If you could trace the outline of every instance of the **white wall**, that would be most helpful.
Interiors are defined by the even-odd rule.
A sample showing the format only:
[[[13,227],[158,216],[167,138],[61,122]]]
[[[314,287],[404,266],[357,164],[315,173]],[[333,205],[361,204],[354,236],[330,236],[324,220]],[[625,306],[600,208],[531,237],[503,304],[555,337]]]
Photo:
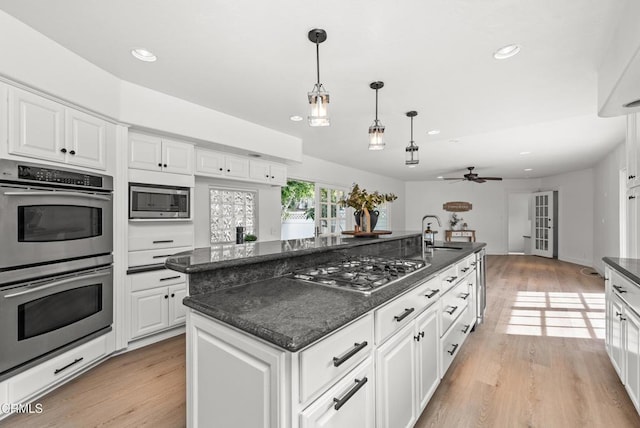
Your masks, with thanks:
[[[619,171],[625,167],[625,148],[623,143],[618,146],[594,167],[595,180],[594,201],[594,214],[593,233],[594,239],[593,262],[592,266],[603,275],[604,271],[604,264],[601,259],[606,256],[615,257],[620,257],[620,210]]]
[[[539,186],[539,180],[504,180],[497,182],[478,183],[466,182],[427,181],[406,183],[407,204],[405,222],[408,230],[420,230],[422,217],[427,214],[438,215],[443,222],[436,239],[443,240],[444,230],[449,229],[448,220],[451,214],[444,211],[442,207],[445,202],[454,201],[462,201],[469,202],[474,206],[470,212],[458,213],[468,225],[468,228],[476,231],[476,241],[487,243],[487,251],[491,254],[508,254],[508,194],[535,191]]]
[[[531,224],[529,220],[530,216],[530,201],[531,195],[528,191],[523,193],[508,193],[508,252],[525,252],[523,235],[531,236]]]
[[[593,168],[549,177],[541,179],[541,190],[558,190],[559,205],[558,214],[558,259],[587,266],[591,266],[593,262],[593,243],[594,193],[595,180]]]
[[[372,192],[376,190],[382,193],[393,193],[399,198],[389,205],[389,211],[391,230],[407,230],[405,224],[405,208],[410,202],[407,198],[413,195],[405,194],[405,187],[403,181],[373,173],[348,167],[309,156],[303,155],[303,163],[288,166],[288,177],[302,180],[339,186],[350,189],[354,183],[358,183],[360,187]],[[419,230],[418,226],[412,230]]]

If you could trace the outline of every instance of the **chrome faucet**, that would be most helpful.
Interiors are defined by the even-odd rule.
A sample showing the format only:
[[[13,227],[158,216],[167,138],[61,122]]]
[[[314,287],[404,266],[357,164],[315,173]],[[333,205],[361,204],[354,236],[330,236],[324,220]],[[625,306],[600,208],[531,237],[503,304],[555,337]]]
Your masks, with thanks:
[[[435,219],[440,227],[442,226],[441,222],[438,216],[434,215],[426,215],[422,217],[421,226],[421,241],[422,255],[422,259],[425,259],[426,255],[425,253],[425,249],[426,245],[424,240],[425,220],[429,218],[431,218]],[[432,242],[430,247],[432,248],[436,242]]]

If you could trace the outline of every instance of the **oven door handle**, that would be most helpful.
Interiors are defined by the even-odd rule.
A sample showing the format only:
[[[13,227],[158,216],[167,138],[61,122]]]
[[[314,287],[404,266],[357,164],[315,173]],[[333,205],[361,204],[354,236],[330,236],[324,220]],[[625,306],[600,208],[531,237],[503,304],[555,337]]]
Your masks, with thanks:
[[[86,280],[109,275],[111,272],[101,272],[88,275],[74,277],[52,282],[48,284],[39,286],[15,293],[6,295],[3,297],[7,298],[11,298],[20,296],[36,292],[80,280]]]
[[[32,192],[25,191],[19,192],[5,192],[4,194],[8,196],[56,196],[77,197],[91,199],[106,201],[111,201],[111,198],[104,196],[76,192],[56,191],[30,191]]]

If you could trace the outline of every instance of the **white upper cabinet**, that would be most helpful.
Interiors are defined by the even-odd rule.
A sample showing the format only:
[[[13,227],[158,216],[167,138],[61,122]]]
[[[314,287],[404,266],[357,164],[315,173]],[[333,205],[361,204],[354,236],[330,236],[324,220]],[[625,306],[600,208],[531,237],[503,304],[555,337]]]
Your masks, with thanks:
[[[225,167],[224,174],[229,177],[240,178],[245,178],[249,177],[249,160],[241,157],[229,155],[225,155]]]
[[[236,179],[241,179],[246,180],[249,176],[249,159],[238,156],[230,155],[224,153],[203,149],[196,149],[196,175],[212,176]]]
[[[129,139],[129,168],[174,173],[178,174],[193,175],[193,170],[192,162],[193,156],[193,146],[189,144],[164,139],[147,135],[131,133]]]
[[[638,114],[629,114],[627,117],[627,127],[625,148],[626,150],[627,182],[627,187],[634,187],[640,185],[640,174],[639,170],[640,164],[640,150],[638,147],[640,140],[638,134],[640,130],[638,122]]]
[[[106,170],[106,131],[107,123],[103,120],[37,95],[17,88],[9,87],[9,153],[24,156],[98,169]]]
[[[281,185],[286,185],[286,168],[284,165],[268,163],[268,162],[254,160],[250,160],[249,165],[249,175],[252,180],[265,182],[265,183]]]

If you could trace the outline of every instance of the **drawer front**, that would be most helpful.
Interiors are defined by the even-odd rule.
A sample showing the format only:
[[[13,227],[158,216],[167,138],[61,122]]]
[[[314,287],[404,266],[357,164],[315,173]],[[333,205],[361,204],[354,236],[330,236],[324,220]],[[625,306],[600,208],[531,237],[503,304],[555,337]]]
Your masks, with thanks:
[[[475,255],[472,255],[467,257],[461,261],[457,263],[458,271],[460,275],[460,277],[465,277],[473,272],[473,271],[475,267]]]
[[[76,348],[61,355],[45,362],[25,372],[19,374],[14,378],[9,381],[9,396],[10,402],[17,403],[34,394],[65,379],[107,354],[107,339],[105,335],[81,345]]]
[[[414,291],[411,291],[384,305],[384,306],[374,311],[375,321],[376,344],[380,344],[394,333],[412,321],[419,312],[426,306],[425,297],[418,294]]]
[[[172,223],[170,226],[165,224],[160,225],[144,223],[129,223],[129,251],[151,250],[153,249],[193,246],[194,235],[193,226],[190,222],[186,224]]]
[[[465,310],[460,318],[460,320],[449,330],[445,336],[441,338],[441,370],[440,377],[442,378],[451,364],[453,360],[458,353],[466,338],[470,331],[471,327],[466,328],[466,310]]]
[[[128,279],[130,282],[131,290],[132,292],[166,286],[178,284],[186,282],[186,274],[181,273],[166,269],[156,271],[144,272],[128,275]]]
[[[373,317],[370,313],[366,316],[340,330],[300,353],[300,403],[304,402],[321,389],[332,383],[372,353],[374,347],[373,338]]]
[[[191,246],[185,246],[187,247],[168,248],[152,250],[136,251],[130,251],[128,254],[128,261],[129,267],[157,264],[163,264],[168,256],[181,252],[193,250]]]
[[[441,338],[449,328],[457,319],[466,308],[471,297],[468,284],[466,281],[462,281],[452,289],[445,294],[441,299],[441,313],[440,334]]]
[[[420,309],[416,308],[416,312],[420,312],[421,308],[425,308],[430,306],[438,301],[442,295],[440,284],[438,277],[436,277],[431,279],[419,286],[414,290],[410,292],[416,296],[418,303],[419,301]]]
[[[640,287],[616,271],[613,271],[611,278],[611,287],[613,292],[618,295],[630,306],[636,311],[640,313]]]
[[[439,274],[438,276],[439,280],[441,293],[445,293],[447,291],[452,287],[459,281],[459,276],[458,267],[457,263]]]

